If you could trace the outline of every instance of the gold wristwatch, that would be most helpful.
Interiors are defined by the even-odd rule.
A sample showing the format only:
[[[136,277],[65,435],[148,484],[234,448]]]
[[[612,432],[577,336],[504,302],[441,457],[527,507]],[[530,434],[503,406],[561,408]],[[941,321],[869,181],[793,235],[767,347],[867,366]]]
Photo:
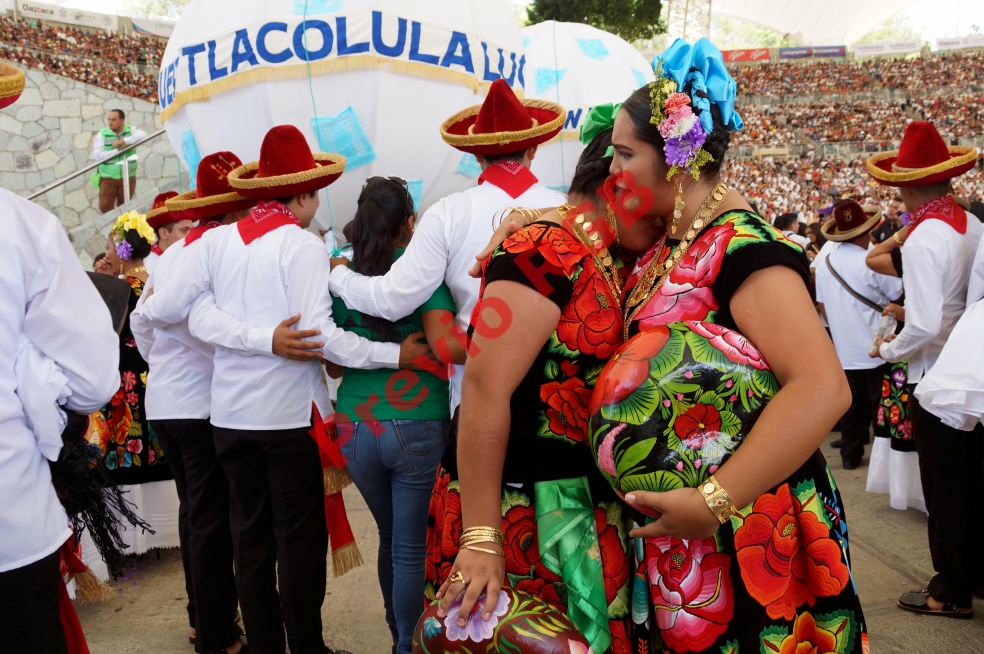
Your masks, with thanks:
[[[722,488],[713,475],[709,479],[701,484],[698,488],[707,505],[717,518],[722,525],[731,519],[737,512],[731,499],[726,490]]]

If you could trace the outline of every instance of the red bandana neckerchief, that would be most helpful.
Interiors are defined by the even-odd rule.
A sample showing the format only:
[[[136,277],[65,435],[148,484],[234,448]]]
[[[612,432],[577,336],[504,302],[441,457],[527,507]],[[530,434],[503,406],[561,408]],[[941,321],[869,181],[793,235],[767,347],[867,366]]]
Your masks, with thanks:
[[[934,219],[944,222],[962,235],[966,233],[967,225],[967,214],[957,203],[953,196],[948,195],[924,204],[913,213],[908,232],[911,235],[918,225],[927,220]]]
[[[163,250],[159,247],[158,243],[154,242],[156,243],[152,244],[151,251],[159,256],[163,254]]]
[[[200,238],[204,233],[221,225],[219,222],[212,220],[202,220],[199,225],[189,230],[185,238],[184,248]]]
[[[291,224],[300,226],[300,222],[296,215],[280,202],[275,200],[261,200],[253,209],[250,215],[237,223],[237,227],[243,240],[246,245],[267,233],[282,226]]]
[[[519,162],[508,161],[504,162],[498,162],[488,167],[478,178],[478,183],[481,184],[487,181],[502,189],[513,198],[517,198],[539,181],[535,175],[525,166]]]

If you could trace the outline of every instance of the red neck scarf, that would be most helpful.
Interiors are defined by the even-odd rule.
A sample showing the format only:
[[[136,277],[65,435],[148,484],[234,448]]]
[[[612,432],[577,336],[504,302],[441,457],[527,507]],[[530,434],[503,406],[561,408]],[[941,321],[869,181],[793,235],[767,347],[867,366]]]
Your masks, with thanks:
[[[151,251],[159,256],[163,254],[163,250],[159,247],[158,243],[154,242],[156,243],[152,244]]]
[[[300,227],[300,222],[296,215],[283,204],[275,200],[261,200],[253,209],[250,215],[237,223],[237,227],[243,240],[246,245],[267,233],[282,226],[292,224]]]
[[[923,222],[930,219],[936,219],[944,222],[962,235],[966,233],[967,223],[967,214],[957,203],[953,196],[948,195],[920,206],[912,215],[908,233],[911,234]]]
[[[539,181],[535,175],[525,166],[518,162],[507,161],[496,163],[488,167],[478,178],[479,184],[489,182],[503,190],[513,198],[517,198]]]
[[[204,233],[221,225],[219,222],[211,220],[206,221],[202,220],[199,225],[191,229],[186,235],[185,239],[184,248],[200,238]]]

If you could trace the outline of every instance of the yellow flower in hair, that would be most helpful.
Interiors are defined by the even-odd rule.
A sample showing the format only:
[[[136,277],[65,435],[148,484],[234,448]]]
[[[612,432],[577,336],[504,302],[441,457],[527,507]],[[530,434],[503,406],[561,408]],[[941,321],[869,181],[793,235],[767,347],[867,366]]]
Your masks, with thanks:
[[[116,240],[122,240],[126,231],[135,230],[145,240],[151,244],[155,243],[157,239],[154,231],[147,222],[144,214],[141,214],[134,210],[132,210],[119,217],[113,230]]]

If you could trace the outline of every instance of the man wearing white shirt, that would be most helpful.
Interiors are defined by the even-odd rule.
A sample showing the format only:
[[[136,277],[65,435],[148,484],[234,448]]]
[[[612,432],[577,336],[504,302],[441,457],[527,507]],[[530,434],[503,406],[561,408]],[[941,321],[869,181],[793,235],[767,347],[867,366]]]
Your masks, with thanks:
[[[143,295],[130,319],[131,330],[149,369],[144,408],[173,471],[180,504],[179,531],[188,602],[189,623],[200,652],[225,651],[229,654],[238,654],[242,631],[235,622],[238,600],[233,573],[233,549],[229,521],[229,485],[216,456],[210,421],[213,346],[192,337],[186,320],[154,330],[140,310],[147,295]],[[148,288],[163,289],[183,265],[192,265],[200,255],[201,237],[210,230],[234,223],[247,215],[254,202],[235,193],[225,180],[229,172],[243,164],[233,153],[219,152],[204,157],[198,167],[196,189],[180,196],[173,194],[161,208],[169,221],[200,222],[164,252],[147,281]]]
[[[880,310],[903,294],[901,279],[875,273],[866,266],[865,259],[870,241],[870,232],[879,222],[881,215],[877,208],[863,208],[855,201],[842,201],[834,207],[832,220],[824,225],[822,231],[829,242],[840,242],[840,247],[829,254],[816,270],[816,299],[829,326],[832,339],[852,392],[852,404],[841,420],[841,455],[844,467],[849,470],[857,468],[864,454],[864,445],[869,442],[869,431],[876,418],[882,383],[889,364],[870,358],[869,350],[881,317]],[[843,284],[878,307],[873,307],[852,295]]]
[[[350,309],[394,321],[410,314],[427,300],[442,282],[446,282],[459,309],[455,320],[462,334],[466,332],[480,291],[480,280],[469,276],[468,271],[475,263],[475,256],[486,247],[496,227],[493,222],[497,213],[509,206],[536,208],[556,207],[567,201],[564,196],[541,185],[528,167],[536,152],[537,145],[553,138],[561,130],[566,112],[558,105],[540,100],[519,101],[505,80],[494,81],[483,104],[455,114],[441,126],[442,139],[457,149],[474,155],[484,170],[476,187],[441,199],[424,213],[415,227],[414,237],[403,254],[385,275],[368,277],[353,272],[343,265],[332,266],[330,292],[340,297]],[[451,410],[455,410],[460,400],[460,386],[463,366],[458,365],[451,381]]]
[[[786,238],[792,242],[798,245],[805,251],[809,247],[810,243],[809,239],[798,234],[793,228],[798,226],[799,217],[797,213],[784,213],[775,218],[773,222],[774,227],[783,233]]]
[[[0,215],[4,215],[4,234],[0,241],[0,399],[0,650],[22,654],[59,654],[68,650],[59,614],[59,548],[72,534],[68,519],[52,485],[48,461],[42,455],[15,390],[14,359],[22,335],[58,366],[68,379],[69,394],[65,408],[84,414],[92,413],[108,402],[119,387],[119,341],[106,305],[81,266],[58,219],[36,205],[5,190],[0,190]]]
[[[890,362],[908,360],[910,385],[916,385],[933,366],[965,308],[973,258],[984,228],[973,216],[966,213],[948,193],[949,180],[973,168],[977,151],[971,147],[947,146],[931,123],[915,121],[907,126],[899,151],[877,154],[868,161],[868,171],[882,184],[899,187],[904,201],[912,216],[902,250],[906,326],[893,341],[879,343],[880,358]],[[899,607],[910,612],[964,618],[973,617],[972,593],[984,589],[984,564],[978,551],[984,539],[984,521],[967,513],[968,499],[984,496],[984,429],[979,425],[970,433],[952,428],[921,407],[910,386],[910,407],[913,432],[919,459],[920,475],[929,516],[929,544],[936,575],[925,590],[907,593],[898,600]]]

